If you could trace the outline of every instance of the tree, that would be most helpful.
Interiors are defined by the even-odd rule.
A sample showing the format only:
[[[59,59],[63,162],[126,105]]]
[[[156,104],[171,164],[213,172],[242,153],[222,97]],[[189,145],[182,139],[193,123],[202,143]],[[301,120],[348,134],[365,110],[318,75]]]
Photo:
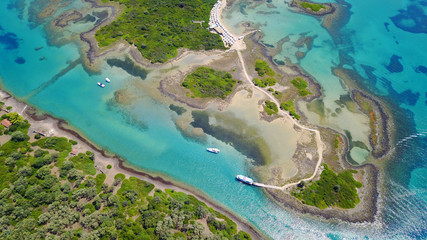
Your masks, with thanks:
[[[46,189],[51,189],[58,181],[59,180],[55,177],[57,176],[51,175],[47,175],[44,179],[41,184],[42,187]]]
[[[10,166],[14,166],[16,162],[16,161],[15,159],[11,157],[7,157],[5,160],[5,165]]]
[[[194,234],[198,236],[201,236],[202,235],[204,231],[204,227],[201,223],[197,222],[196,221],[193,225]]]
[[[114,181],[113,185],[116,186],[118,186],[122,181],[122,179],[120,178],[115,178]]]
[[[95,158],[95,157],[94,153],[90,151],[86,151],[86,155],[92,160],[96,159]]]
[[[39,157],[43,156],[45,152],[46,151],[44,151],[41,149],[37,149],[36,151],[35,149],[34,156],[38,158]]]
[[[202,205],[198,205],[197,208],[196,213],[199,219],[206,217],[209,213],[208,209],[207,209],[203,206]]]
[[[64,160],[63,167],[62,165],[61,170],[69,171],[70,170],[74,167],[74,163],[72,161],[66,160],[65,162]]]
[[[16,151],[12,152],[9,156],[16,160],[19,160],[22,156],[23,155],[19,152]]]
[[[44,166],[38,170],[36,174],[36,177],[40,179],[44,179],[48,174],[49,176],[51,172],[49,167],[48,166]]]
[[[130,200],[132,204],[135,203],[135,202],[138,198],[138,193],[134,190],[129,190],[127,191],[126,191],[123,193],[126,198]]]
[[[96,184],[95,180],[90,178],[91,179],[87,179],[85,182],[85,186],[88,187],[92,187],[96,185]]]
[[[18,113],[14,112],[13,112],[6,114],[6,118],[13,124],[21,122],[24,120],[22,116],[21,117]]]
[[[66,194],[68,194],[70,192],[71,188],[71,184],[68,182],[67,182],[61,185],[61,191]]]
[[[28,199],[29,199],[33,200],[36,195],[41,193],[42,191],[43,193],[43,189],[38,185],[32,185],[34,186],[30,186],[25,193],[25,197]]]
[[[7,199],[11,196],[12,192],[12,189],[8,188],[4,188],[0,193],[0,199]]]
[[[38,218],[38,222],[40,225],[44,225],[45,224],[49,221],[52,216],[53,215],[49,212],[44,212],[46,213],[42,213]]]
[[[24,194],[25,192],[26,186],[27,188],[28,183],[26,179],[22,177],[19,178],[19,179],[14,182],[14,186],[13,187],[14,191],[20,194]]]
[[[17,131],[12,133],[12,137],[11,140],[15,142],[21,142],[26,140],[27,137],[28,136],[20,131]]]
[[[96,196],[94,199],[94,201],[92,203],[97,211],[98,210],[101,208],[102,204],[101,200],[99,196]]]
[[[20,168],[18,172],[19,175],[23,177],[26,177],[30,175],[32,171],[33,170],[29,167],[27,166],[23,166],[25,167]]]
[[[109,191],[108,190],[108,186],[109,187],[107,183],[103,183],[101,189],[102,187],[102,191],[105,192]]]

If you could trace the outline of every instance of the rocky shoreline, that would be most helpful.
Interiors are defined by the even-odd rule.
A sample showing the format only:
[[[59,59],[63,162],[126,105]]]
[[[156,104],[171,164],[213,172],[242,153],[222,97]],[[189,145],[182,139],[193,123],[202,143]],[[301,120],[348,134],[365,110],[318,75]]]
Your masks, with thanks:
[[[390,142],[388,122],[388,117],[380,103],[371,96],[366,94],[359,90],[354,89],[352,92],[352,98],[359,106],[362,112],[369,116],[370,120],[370,125],[371,131],[369,139],[372,149],[373,149],[372,154],[374,158],[378,159],[383,157],[391,150]]]
[[[69,23],[81,19],[83,16],[83,14],[76,10],[72,10],[70,11],[65,13],[61,15],[57,18],[55,20],[55,25],[56,27],[60,27],[62,28],[68,26]]]

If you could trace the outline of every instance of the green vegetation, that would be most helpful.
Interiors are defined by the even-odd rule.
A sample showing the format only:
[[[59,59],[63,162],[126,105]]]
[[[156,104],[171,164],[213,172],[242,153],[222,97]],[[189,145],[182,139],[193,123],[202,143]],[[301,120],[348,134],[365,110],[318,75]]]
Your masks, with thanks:
[[[96,170],[94,166],[93,161],[88,155],[81,153],[77,154],[79,155],[70,158],[69,160],[73,163],[74,167],[78,169],[83,171],[83,174],[88,175],[92,175],[92,176],[96,174]]]
[[[96,175],[92,152],[81,153],[70,158],[71,144],[68,139],[55,137],[38,139],[34,144],[29,143],[28,128],[21,131],[7,132],[17,137],[0,146],[0,239],[191,239],[252,239],[246,232],[237,232],[237,225],[228,218],[214,210],[193,196],[167,189],[164,192],[158,189],[154,190],[154,185],[134,177],[127,178],[122,174],[117,174],[111,186],[105,182],[107,176],[102,173]],[[205,229],[201,221],[206,221],[209,229]],[[204,231],[211,232],[208,237]]]
[[[255,77],[253,81],[255,85],[260,87],[263,88],[269,86],[274,86],[277,82],[277,80],[275,78],[271,77],[263,79],[256,78]]]
[[[8,113],[1,116],[0,121],[4,119],[8,119],[12,124],[11,126],[4,131],[4,134],[11,134],[11,133],[19,131],[25,133],[25,134],[28,133],[28,129],[30,125],[27,120],[24,120],[18,113],[12,112],[10,113]],[[1,130],[5,129],[4,128],[4,126],[2,126]]]
[[[107,167],[107,169],[111,169],[112,167],[112,165],[108,164]]]
[[[267,113],[269,115],[276,114],[278,113],[278,109],[277,105],[274,102],[267,100],[266,99],[264,109]]]
[[[280,93],[282,92],[280,92],[276,90],[276,92],[275,90],[272,94],[275,98],[280,100],[282,94]]]
[[[47,137],[38,140],[32,143],[32,146],[38,146],[42,148],[48,149],[52,149],[57,151],[60,152],[66,151],[70,152],[72,144],[69,142],[67,138],[63,137]]]
[[[18,114],[19,113],[14,112],[10,112],[10,113],[5,114],[5,118],[7,119],[13,124],[21,122],[24,120],[23,117]]]
[[[313,3],[305,2],[301,2],[301,6],[306,9],[310,9],[314,12],[318,12],[321,9],[326,9],[326,7],[322,4]]]
[[[291,81],[291,82],[299,91],[299,95],[301,96],[305,96],[312,93],[306,89],[308,85],[307,81],[304,80],[300,77],[298,77]]]
[[[323,209],[332,206],[337,206],[341,208],[354,208],[360,201],[356,188],[360,188],[362,184],[354,179],[352,174],[358,172],[354,170],[347,170],[336,174],[323,163],[324,169],[321,174],[320,180],[317,181],[310,184],[299,184],[297,189],[292,192],[292,195],[298,198],[305,204],[311,205]]]
[[[339,147],[340,141],[341,139],[339,135],[337,133],[335,136],[334,143],[334,147],[337,148]]]
[[[202,0],[198,1],[184,0],[171,0],[167,1],[149,0],[111,0],[125,5],[125,10],[115,21],[110,24],[99,29],[95,36],[98,42],[100,47],[108,46],[118,40],[123,39],[130,43],[135,45],[144,57],[154,62],[165,62],[169,59],[177,56],[177,49],[184,47],[193,50],[200,50],[223,49],[224,45],[219,35],[210,33],[207,28],[211,9],[217,0]],[[194,21],[205,21],[201,24],[191,22]],[[101,0],[105,3],[109,0]]]
[[[255,69],[258,73],[258,75],[262,77],[266,74],[272,77],[276,75],[276,74],[273,70],[269,65],[268,63],[262,60],[256,60],[255,65]]]
[[[295,104],[291,101],[293,100],[288,100],[288,101],[281,103],[280,108],[285,111],[288,111],[291,116],[298,120],[300,119],[300,116],[296,113],[294,105]]]
[[[202,98],[217,97],[224,99],[232,92],[237,81],[233,79],[231,74],[223,71],[217,71],[211,68],[205,67],[199,67],[191,74],[187,75],[182,84],[182,86],[188,89],[192,92],[192,97],[198,97]]]

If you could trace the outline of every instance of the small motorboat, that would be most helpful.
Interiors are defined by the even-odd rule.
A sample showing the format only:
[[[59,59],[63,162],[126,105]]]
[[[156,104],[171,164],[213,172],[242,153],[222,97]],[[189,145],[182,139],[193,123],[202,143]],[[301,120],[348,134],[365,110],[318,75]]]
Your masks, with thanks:
[[[207,148],[206,150],[209,152],[217,154],[221,151],[220,150],[216,148]]]
[[[250,178],[242,175],[237,175],[236,178],[237,180],[250,185],[253,185],[254,183],[253,179]]]
[[[96,84],[102,88],[106,87],[104,86],[106,85],[100,82],[96,82],[98,83]]]
[[[108,78],[105,78],[105,80],[108,84],[109,83],[112,81]]]

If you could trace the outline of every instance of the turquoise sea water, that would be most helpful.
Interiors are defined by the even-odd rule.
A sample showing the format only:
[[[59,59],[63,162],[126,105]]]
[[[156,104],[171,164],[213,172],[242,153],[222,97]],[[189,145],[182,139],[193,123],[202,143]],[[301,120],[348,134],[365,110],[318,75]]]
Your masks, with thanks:
[[[0,77],[5,88],[16,96],[43,110],[66,120],[97,144],[125,158],[131,163],[147,170],[165,174],[174,179],[199,189],[253,224],[273,239],[391,239],[422,239],[427,237],[426,223],[427,201],[425,177],[427,173],[426,154],[427,144],[426,137],[427,65],[427,12],[426,1],[349,1],[350,17],[338,34],[331,36],[315,18],[291,12],[283,1],[275,0],[270,1],[278,8],[269,10],[264,3],[253,9],[244,1],[239,1],[225,20],[236,31],[241,31],[237,24],[245,20],[260,24],[260,29],[264,34],[263,42],[274,46],[282,38],[291,34],[298,36],[302,33],[315,37],[312,48],[298,63],[320,83],[325,90],[325,108],[335,109],[335,101],[346,90],[340,87],[338,78],[332,75],[331,69],[340,63],[340,53],[348,56],[345,67],[356,71],[367,79],[359,83],[365,88],[376,94],[391,105],[392,113],[397,120],[395,156],[388,165],[385,176],[387,191],[383,199],[385,206],[382,224],[350,224],[337,221],[325,221],[284,210],[269,200],[260,189],[248,187],[233,181],[236,174],[251,174],[251,167],[247,159],[233,148],[212,138],[203,143],[183,137],[177,129],[173,121],[176,115],[161,98],[153,99],[147,91],[152,81],[150,73],[145,80],[131,76],[123,70],[104,63],[100,74],[88,74],[78,62],[80,45],[72,42],[58,47],[48,44],[49,33],[44,32],[44,24],[37,25],[30,21],[31,0],[23,1],[0,1]],[[138,99],[128,106],[116,105],[112,100],[114,91],[138,80],[143,87]],[[357,129],[352,129],[345,121],[329,116],[322,124],[334,126],[338,129],[347,129],[357,136]],[[296,62],[292,43],[274,58],[281,60],[288,58]],[[218,155],[207,154],[204,149],[212,144],[222,149],[222,153]],[[87,29],[87,23],[73,27],[67,34],[72,35]],[[103,89],[96,86],[97,81],[103,81],[106,76],[114,81]],[[74,0],[67,8],[82,8],[88,5]],[[260,10],[279,12],[269,15],[260,14]],[[36,47],[44,47],[36,51]],[[60,72],[68,67],[68,71]]]

